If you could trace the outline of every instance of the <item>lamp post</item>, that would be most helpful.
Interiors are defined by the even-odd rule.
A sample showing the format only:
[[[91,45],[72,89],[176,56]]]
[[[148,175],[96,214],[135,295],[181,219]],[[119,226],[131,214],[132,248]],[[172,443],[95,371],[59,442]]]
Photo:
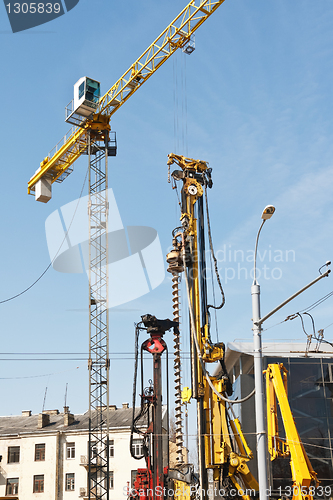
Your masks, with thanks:
[[[328,277],[331,271],[328,267],[332,261],[327,261],[319,270],[320,275],[280,304],[262,318],[260,312],[260,287],[256,278],[256,266],[257,250],[260,233],[265,222],[272,217],[275,211],[275,207],[270,205],[266,206],[262,214],[262,222],[257,235],[255,247],[254,262],[254,279],[251,287],[252,303],[253,336],[254,350],[254,364],[255,386],[255,400],[257,447],[258,480],[259,484],[259,500],[269,500],[268,467],[268,458],[267,435],[265,427],[265,418],[263,378],[262,353],[262,341],[261,337],[262,325],[266,320],[299,295],[323,278]],[[326,265],[326,271],[321,274],[321,269]]]
[[[260,315],[260,287],[256,278],[256,263],[258,243],[261,230],[264,224],[275,212],[275,206],[266,206],[262,214],[262,222],[257,235],[255,247],[254,260],[254,276],[253,283],[251,287],[252,303],[253,336],[254,350],[254,365],[255,387],[255,408],[256,426],[257,448],[258,479],[259,487],[259,496],[260,500],[269,500],[268,470],[267,463],[267,436],[265,428],[264,411],[264,397],[263,376],[262,355],[261,322],[259,325]]]

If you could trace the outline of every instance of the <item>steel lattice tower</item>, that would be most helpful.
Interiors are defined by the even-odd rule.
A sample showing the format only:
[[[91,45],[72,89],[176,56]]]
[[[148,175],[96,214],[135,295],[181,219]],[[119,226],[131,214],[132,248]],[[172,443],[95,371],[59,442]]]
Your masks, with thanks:
[[[88,482],[89,500],[109,500],[109,351],[109,323],[108,300],[108,175],[108,131],[104,133],[105,140],[101,142],[92,139],[92,134],[89,134],[88,141],[89,171],[89,202],[88,207],[89,229],[89,358],[88,364],[89,374],[89,457]]]

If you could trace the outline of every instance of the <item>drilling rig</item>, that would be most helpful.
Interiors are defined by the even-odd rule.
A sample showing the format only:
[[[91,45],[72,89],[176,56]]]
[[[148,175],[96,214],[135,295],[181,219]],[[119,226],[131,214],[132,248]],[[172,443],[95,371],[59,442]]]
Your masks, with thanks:
[[[173,230],[172,250],[167,255],[168,270],[172,275],[173,312],[175,405],[176,445],[176,466],[172,469],[165,464],[163,477],[159,484],[172,493],[177,500],[188,500],[192,497],[207,498],[212,500],[216,497],[250,499],[258,490],[258,485],[247,464],[253,457],[241,429],[240,423],[233,412],[232,405],[236,402],[229,399],[232,393],[232,386],[225,368],[224,359],[225,346],[222,342],[212,343],[210,331],[210,308],[223,308],[225,300],[213,248],[208,206],[207,192],[212,186],[212,171],[205,162],[170,153],[168,157],[169,177],[174,183],[181,182],[182,186],[180,197],[181,225]],[[199,478],[194,473],[192,464],[184,463],[182,416],[181,366],[179,280],[183,273],[185,281],[190,315],[191,363],[191,397],[196,400],[197,419]],[[155,446],[146,448],[146,457],[147,468],[139,471],[133,490],[133,497],[138,496],[138,491],[142,491],[145,500],[160,500],[160,495],[154,487],[155,483],[149,480],[156,472],[156,461],[151,454]],[[221,304],[217,306],[208,304],[208,297],[206,267],[206,228],[208,233],[209,246],[215,265],[216,276],[221,292]],[[150,405],[154,408],[161,395],[160,381],[150,387]],[[155,442],[161,430],[152,422],[147,431]],[[212,366],[217,362],[220,368],[219,376],[210,375],[206,366]],[[144,407],[146,399],[145,392],[142,387],[141,400],[141,407]],[[170,173],[171,164],[175,164],[180,168]],[[131,431],[137,432],[136,424]]]
[[[156,363],[154,358],[154,380],[148,391],[141,388],[141,410],[132,427],[132,434],[141,432],[146,443],[145,454],[147,469],[139,469],[130,498],[137,500],[160,500],[171,497],[177,500],[204,499],[215,500],[219,498],[248,500],[258,496],[258,484],[249,469],[248,462],[254,457],[242,432],[240,423],[233,410],[233,404],[239,404],[253,396],[254,391],[241,400],[230,400],[232,386],[227,373],[224,361],[225,346],[222,342],[213,343],[211,335],[210,308],[221,309],[224,305],[225,299],[214,252],[208,205],[208,189],[213,187],[212,170],[206,162],[170,153],[168,157],[168,176],[176,190],[178,181],[182,186],[179,198],[181,225],[173,230],[172,249],[167,255],[168,270],[172,276],[173,322],[169,320],[158,320],[150,315],[142,316],[142,322],[151,338],[142,344],[142,350],[149,350],[146,345],[155,346],[156,352],[161,353],[168,348],[162,336],[172,325],[174,340],[174,387],[176,455],[176,465],[171,469],[168,459],[168,443],[163,446],[161,424],[157,425],[156,418],[148,419],[148,432],[139,431],[137,424],[144,414],[150,411],[155,416],[158,406],[162,407],[161,378],[155,376]],[[312,500],[319,483],[297,431],[287,397],[287,371],[282,364],[270,364],[266,370],[267,412],[269,451],[272,461],[279,457],[290,457],[293,485],[293,500]],[[191,389],[182,390],[181,377],[180,306],[180,281],[182,274],[185,281],[190,321],[190,333]],[[199,475],[195,474],[193,465],[184,462],[184,444],[182,422],[182,402],[195,398],[197,409],[197,437]],[[206,231],[209,239],[209,249],[221,294],[221,302],[218,306],[208,304],[208,292],[206,270]],[[284,441],[279,435],[277,399],[279,403],[286,437]],[[211,375],[207,369],[215,362],[221,366]],[[159,463],[156,455],[160,457],[166,454],[166,459]],[[173,163],[180,167],[171,173]],[[167,407],[169,402],[167,388]]]
[[[225,345],[221,342],[213,343],[211,335],[210,309],[220,309],[224,306],[225,298],[214,253],[208,206],[208,190],[213,186],[212,171],[207,162],[196,160],[171,153],[168,158],[169,176],[172,164],[180,167],[170,174],[174,184],[181,182],[182,187],[180,196],[181,226],[173,231],[173,249],[167,257],[170,273],[177,275],[177,264],[182,263],[190,316],[191,362],[191,386],[192,398],[196,400],[200,491],[201,499],[214,490],[223,490],[226,497],[231,489],[238,491],[257,490],[258,486],[248,467],[247,463],[253,456],[241,431],[239,422],[233,414],[231,401],[228,397],[232,395],[232,386],[225,368],[224,359]],[[221,295],[221,303],[217,306],[208,304],[206,248],[211,254]],[[218,363],[221,369],[218,377],[209,374],[208,369],[214,363]],[[177,426],[179,448],[177,452],[180,457],[181,426]],[[175,413],[180,415],[180,408],[176,406]],[[205,240],[208,232],[208,246]],[[178,379],[180,374],[175,369]]]

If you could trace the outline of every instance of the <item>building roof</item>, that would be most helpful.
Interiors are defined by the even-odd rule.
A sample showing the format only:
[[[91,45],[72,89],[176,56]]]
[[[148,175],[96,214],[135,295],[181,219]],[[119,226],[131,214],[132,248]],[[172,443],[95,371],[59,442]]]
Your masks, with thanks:
[[[264,356],[291,357],[332,358],[333,356],[333,347],[325,342],[321,344],[318,351],[315,353],[315,348],[316,342],[312,343],[306,356],[306,339],[305,342],[285,340],[278,341],[262,342],[263,354]],[[227,344],[227,351],[236,351],[253,356],[253,342],[232,342]]]
[[[285,340],[286,341],[281,340],[279,341],[263,342],[262,347],[264,357],[295,358],[315,358],[319,359],[326,358],[333,358],[333,347],[325,342],[321,344],[318,351],[315,351],[316,342],[312,343],[307,353],[306,350],[306,339],[305,342]],[[225,355],[225,361],[228,371],[233,366],[242,354],[253,356],[253,342],[232,342],[227,344],[227,347]]]
[[[50,412],[46,411],[42,413],[50,415],[50,423],[46,425],[42,428],[38,429],[38,423],[39,415],[30,415],[29,412],[23,412],[30,416],[23,415],[17,416],[8,416],[0,417],[0,438],[6,436],[22,434],[49,433],[60,431],[66,432],[77,431],[84,431],[88,432],[89,426],[89,413],[88,411],[83,414],[74,415],[74,422],[67,426],[64,425],[64,413],[59,413],[54,410]],[[120,408],[110,407],[109,412],[109,424],[110,432],[119,429],[130,429],[132,422],[132,418],[133,408]],[[135,415],[139,414],[140,408],[135,408]],[[142,420],[142,426],[146,425],[146,421]]]

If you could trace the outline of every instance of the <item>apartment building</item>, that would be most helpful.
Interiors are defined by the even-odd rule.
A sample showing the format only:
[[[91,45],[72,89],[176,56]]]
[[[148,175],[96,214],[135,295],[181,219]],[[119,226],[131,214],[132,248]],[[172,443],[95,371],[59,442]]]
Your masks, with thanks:
[[[25,411],[19,416],[0,417],[0,500],[6,498],[26,500],[38,499],[57,500],[72,500],[76,498],[87,498],[88,472],[88,433],[89,423],[88,412],[77,415],[70,413],[67,406],[62,413],[57,410],[46,411],[38,415],[32,415],[31,411]],[[126,402],[122,407],[110,406],[109,411],[110,432],[109,437],[109,463],[110,475],[109,479],[110,499],[121,500],[126,498],[137,468],[145,468],[145,459],[135,460],[130,453],[130,430],[132,418],[132,410]],[[135,439],[133,443],[133,451],[138,455],[142,455],[142,439]]]

